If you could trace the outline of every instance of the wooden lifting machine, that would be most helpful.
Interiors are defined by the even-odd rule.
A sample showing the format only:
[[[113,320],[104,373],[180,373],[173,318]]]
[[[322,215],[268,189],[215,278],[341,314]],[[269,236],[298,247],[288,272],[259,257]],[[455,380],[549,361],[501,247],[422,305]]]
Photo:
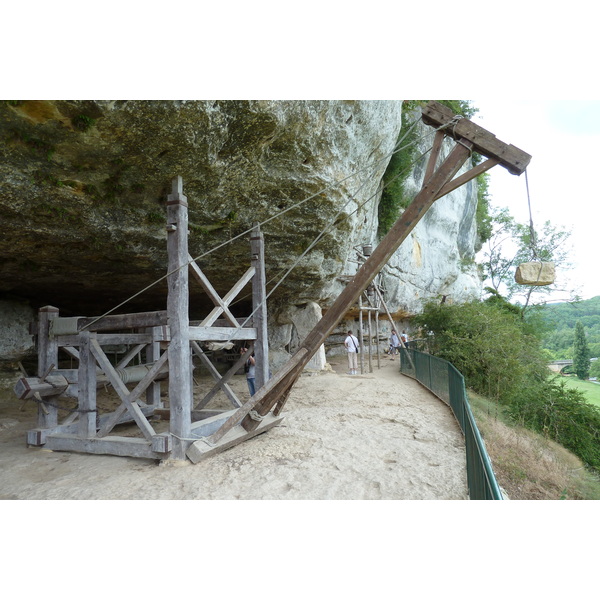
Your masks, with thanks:
[[[39,403],[38,428],[28,432],[27,443],[49,449],[198,462],[267,430],[282,421],[280,415],[294,384],[314,354],[371,283],[435,201],[498,164],[517,176],[525,171],[531,156],[514,146],[499,141],[492,133],[436,102],[431,102],[422,109],[422,120],[436,131],[421,190],[385,237],[366,259],[353,278],[289,360],[269,380],[263,238],[257,225],[251,237],[251,266],[230,292],[221,299],[188,252],[188,227],[187,204],[180,177],[175,179],[167,204],[168,292],[167,311],[108,316],[97,319],[62,319],[54,306],[40,309],[38,329],[38,377],[20,379],[14,390],[20,399],[36,398]],[[216,379],[215,389],[224,389],[234,408],[224,411],[207,411],[207,399],[193,407],[192,370],[192,353],[208,364],[201,347],[203,341],[253,340],[257,359],[256,394],[241,404],[226,383],[245,361],[243,355],[222,379],[214,368],[209,370]],[[200,324],[189,323],[189,272],[200,283],[216,306]],[[253,310],[251,327],[244,326],[229,311],[228,305],[246,284],[252,281]],[[106,415],[98,416],[95,392],[100,381],[111,383],[120,398],[120,408]],[[160,397],[160,382],[168,371],[169,420],[168,432],[156,433],[148,418],[162,408]],[[59,424],[54,399],[69,394],[78,399],[78,409]],[[133,349],[114,368],[102,346],[115,343],[133,345]],[[142,435],[135,438],[109,435],[116,425],[127,421],[137,423]],[[77,370],[57,369],[59,347],[79,360]],[[463,174],[455,176],[473,152],[486,156],[486,160]],[[445,159],[440,160],[442,144],[447,137],[457,142]],[[132,358],[144,350],[146,365],[127,367]],[[138,382],[132,390],[125,385],[126,381]]]

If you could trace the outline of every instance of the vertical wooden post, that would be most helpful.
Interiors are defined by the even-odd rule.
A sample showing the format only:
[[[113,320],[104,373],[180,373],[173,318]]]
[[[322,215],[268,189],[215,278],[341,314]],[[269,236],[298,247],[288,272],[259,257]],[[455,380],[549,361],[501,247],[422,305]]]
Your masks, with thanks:
[[[153,341],[146,347],[146,363],[155,363],[160,357],[160,342],[156,341],[159,333],[162,331],[162,327],[147,328],[147,331],[151,332]],[[161,388],[160,381],[153,381],[148,387],[146,391],[146,403],[157,408],[162,408],[161,395],[160,397]]]
[[[79,359],[78,380],[79,384],[78,399],[79,400],[78,407],[80,411],[79,418],[78,435],[82,438],[87,438],[96,437],[96,394],[97,390],[96,381],[96,362],[91,350],[91,339],[96,337],[96,334],[85,330],[79,333]]]
[[[372,325],[371,312],[369,309],[368,314],[368,328],[369,350],[368,359],[369,369],[369,373],[373,373],[372,356]]]
[[[257,338],[254,345],[256,365],[255,381],[256,389],[260,389],[269,380],[269,361],[267,315],[266,292],[266,279],[264,255],[264,238],[258,223],[255,223],[251,238],[251,263],[255,269],[255,273],[252,279],[252,296],[253,324],[257,331]]]
[[[52,320],[59,316],[59,309],[52,306],[46,306],[39,309],[38,316],[38,377],[42,377],[47,374],[51,366],[58,368],[58,343],[55,337],[50,337],[50,331]],[[40,405],[38,408],[38,428],[49,428],[56,427],[58,423],[58,412],[57,408],[48,405],[45,412]]]
[[[172,180],[172,193],[168,195],[167,204],[168,295],[167,302],[167,320],[170,330],[169,357],[169,377],[170,431],[173,436],[172,447],[172,459],[177,460],[186,460],[186,450],[190,443],[191,425],[192,394],[190,360],[189,321],[188,242],[188,219],[187,200],[182,191],[182,178],[178,176]]]
[[[364,349],[363,324],[362,297],[359,297],[359,338],[360,356],[359,355],[360,362],[360,370],[361,374],[364,374]]]
[[[375,312],[375,323],[376,339],[377,361],[377,366],[379,370],[381,368],[380,361],[380,354],[379,331],[379,310]]]

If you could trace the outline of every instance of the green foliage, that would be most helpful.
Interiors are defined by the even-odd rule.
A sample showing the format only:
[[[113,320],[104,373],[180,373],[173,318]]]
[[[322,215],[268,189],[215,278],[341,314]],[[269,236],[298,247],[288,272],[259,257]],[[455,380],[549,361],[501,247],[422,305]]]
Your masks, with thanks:
[[[526,390],[509,406],[508,413],[522,425],[544,434],[573,452],[589,466],[600,471],[600,409],[586,401],[584,396],[578,389],[568,389],[564,382],[547,381],[541,387]]]
[[[96,120],[87,116],[83,114],[81,114],[72,119],[72,123],[75,128],[83,132],[86,131],[96,124]]]
[[[490,239],[493,233],[493,223],[490,211],[489,178],[489,173],[482,173],[476,178],[478,199],[476,213],[477,230],[479,239],[479,248]]]
[[[585,329],[588,346],[592,357],[600,357],[600,296],[584,301],[547,304],[539,311],[547,326],[547,331],[543,337],[543,346],[553,353],[556,359],[573,359],[573,346],[576,322],[580,321]]]
[[[399,217],[401,211],[409,205],[412,200],[405,187],[405,183],[413,168],[418,152],[416,145],[418,134],[416,129],[408,132],[411,125],[418,116],[418,109],[428,102],[423,100],[411,100],[404,103],[402,118],[402,125],[398,140],[401,149],[393,154],[383,177],[383,183],[384,187],[378,209],[378,235],[379,239],[383,238]],[[488,176],[484,174],[477,177],[478,195],[478,204],[476,216],[479,235],[481,244],[488,240],[491,233],[491,218],[489,214]],[[440,103],[450,108],[454,113],[470,118],[479,111],[469,101],[461,100],[439,100]],[[476,157],[473,163],[477,163],[480,157]]]
[[[477,392],[503,403],[509,403],[529,381],[542,381],[546,373],[546,357],[535,334],[513,309],[501,304],[500,300],[486,302],[475,301],[464,305],[428,304],[422,313],[414,319],[415,324],[426,330],[434,333],[433,353],[447,360],[463,373],[468,385]]]
[[[489,287],[504,295],[513,303],[519,297],[523,314],[534,298],[542,298],[557,289],[556,283],[546,286],[527,286],[516,283],[514,275],[519,264],[532,261],[554,262],[557,271],[563,272],[572,267],[568,260],[569,251],[566,245],[571,233],[561,227],[557,227],[546,221],[539,232],[532,232],[530,225],[517,223],[506,208],[492,210],[489,215],[492,232],[482,253],[482,265],[484,276],[489,283]]]
[[[583,326],[581,322],[577,320],[575,331],[573,349],[573,369],[579,379],[585,380],[589,378],[590,364],[590,354]]]
[[[467,385],[475,391],[500,403],[514,421],[544,434],[571,450],[594,469],[600,470],[600,410],[587,402],[580,392],[556,383],[547,367],[547,353],[542,347],[539,335],[543,329],[539,317],[526,319],[498,294],[494,294],[484,302],[473,302],[459,306],[431,303],[426,306],[422,314],[414,318],[414,324],[433,336],[429,348],[432,353],[453,363],[464,374]]]
[[[405,188],[405,182],[411,171],[418,151],[416,144],[418,134],[416,128],[407,134],[412,122],[416,117],[414,112],[417,104],[407,103],[402,115],[402,125],[397,144],[401,148],[392,155],[383,177],[383,190],[378,209],[378,237],[382,239],[399,217],[400,211],[408,206],[412,199],[408,195]]]

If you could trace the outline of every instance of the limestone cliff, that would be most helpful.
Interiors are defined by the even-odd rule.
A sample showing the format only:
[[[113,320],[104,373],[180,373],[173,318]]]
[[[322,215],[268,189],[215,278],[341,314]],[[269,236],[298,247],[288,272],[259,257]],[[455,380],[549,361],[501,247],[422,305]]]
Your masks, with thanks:
[[[248,230],[254,221],[263,222],[281,213],[264,225],[269,290],[296,261],[300,261],[270,298],[272,350],[280,359],[294,349],[295,341],[339,292],[340,276],[353,273],[354,245],[375,241],[381,180],[400,130],[402,106],[401,101],[7,101],[0,103],[0,216],[3,234],[0,241],[0,324],[12,320],[18,307],[20,324],[41,305],[59,306],[62,314],[94,315],[107,311],[164,276],[166,265],[165,203],[172,176],[182,175],[190,209],[190,249],[217,290],[224,294],[248,266],[248,236],[204,254]],[[464,298],[475,292],[479,279],[463,258],[473,255],[475,194],[467,185],[434,207],[390,263],[385,274],[391,309],[417,310],[421,299],[445,293]],[[163,309],[167,288],[162,280],[126,304],[120,312]],[[192,290],[192,318],[204,315],[208,306],[202,290]],[[23,353],[23,342],[13,349],[6,340],[0,344],[0,359],[13,360]],[[233,308],[240,316],[249,312],[243,301]],[[302,256],[319,234],[323,234],[317,245]]]

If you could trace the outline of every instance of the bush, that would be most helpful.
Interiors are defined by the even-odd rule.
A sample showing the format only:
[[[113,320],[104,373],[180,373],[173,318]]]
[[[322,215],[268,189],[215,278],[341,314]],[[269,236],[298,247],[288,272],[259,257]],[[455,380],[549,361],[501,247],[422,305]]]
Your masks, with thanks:
[[[583,393],[579,390],[567,388],[565,382],[546,381],[540,388],[527,391],[513,401],[508,410],[509,415],[524,426],[539,432],[554,440],[575,454],[590,467],[600,471],[600,409],[586,401]]]
[[[509,416],[521,425],[543,434],[569,449],[589,466],[600,471],[600,409],[585,401],[584,395],[578,390],[566,388],[564,382],[559,384],[547,367],[547,357],[534,324],[524,320],[501,297],[492,297],[489,302],[472,302],[464,305],[428,304],[421,315],[414,318],[413,323],[434,334],[430,347],[432,353],[447,360],[463,373],[467,385],[475,391],[504,405]]]

